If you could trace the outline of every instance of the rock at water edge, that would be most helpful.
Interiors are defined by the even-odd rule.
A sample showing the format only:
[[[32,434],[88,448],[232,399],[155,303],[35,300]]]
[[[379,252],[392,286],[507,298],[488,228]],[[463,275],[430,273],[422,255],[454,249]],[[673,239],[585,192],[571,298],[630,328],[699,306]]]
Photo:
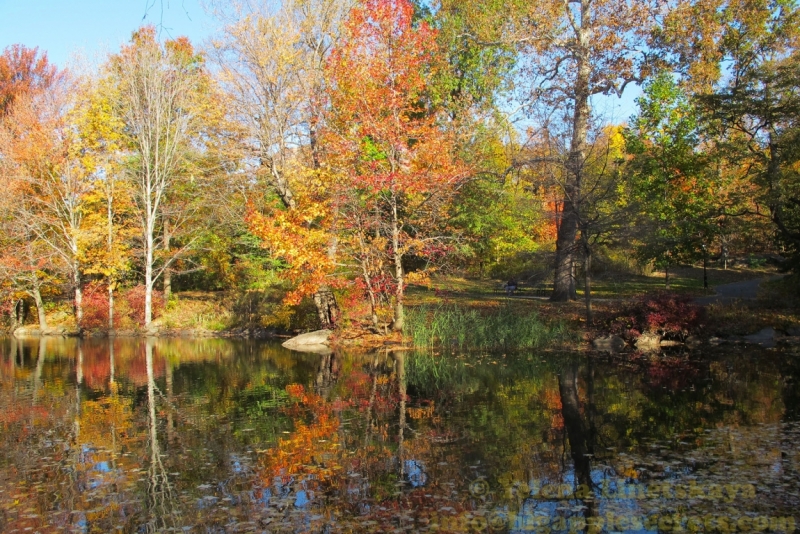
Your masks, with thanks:
[[[328,345],[330,336],[333,332],[331,330],[323,329],[298,335],[286,341],[281,345],[286,348],[296,350],[301,350],[301,347],[305,347],[319,345]]]
[[[748,335],[742,338],[745,342],[759,345],[766,348],[771,348],[776,346],[776,333],[775,328],[767,327],[754,334]]]
[[[637,350],[644,352],[648,352],[659,351],[661,346],[661,336],[656,334],[648,333],[643,333],[636,341],[635,345]]]

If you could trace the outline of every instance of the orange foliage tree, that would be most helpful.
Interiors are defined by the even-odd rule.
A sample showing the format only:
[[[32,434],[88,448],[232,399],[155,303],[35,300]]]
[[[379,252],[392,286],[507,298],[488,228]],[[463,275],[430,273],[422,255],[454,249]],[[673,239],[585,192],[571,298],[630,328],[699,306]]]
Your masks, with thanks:
[[[352,10],[346,23],[341,46],[334,50],[327,65],[329,84],[329,109],[324,144],[330,156],[329,165],[336,178],[332,183],[342,244],[357,263],[368,292],[372,296],[383,285],[388,285],[394,300],[392,329],[402,330],[404,290],[409,279],[404,262],[413,256],[428,260],[446,252],[449,232],[445,207],[467,178],[467,170],[456,156],[455,128],[445,128],[447,119],[438,107],[428,80],[441,68],[434,29],[424,22],[412,23],[414,6],[408,0],[369,0]]]
[[[318,294],[323,287],[336,284],[334,273],[336,265],[335,255],[330,253],[332,238],[331,225],[332,217],[328,184],[323,173],[309,171],[309,176],[303,181],[305,187],[297,189],[293,198],[294,208],[276,207],[265,212],[259,211],[251,202],[246,218],[250,231],[261,239],[274,256],[285,262],[284,278],[292,284],[292,288],[285,297],[284,303],[290,305],[299,304],[304,297]],[[330,322],[336,319],[334,314]],[[298,165],[297,170],[303,169]]]
[[[0,56],[0,116],[6,115],[17,97],[23,95],[42,92],[58,81],[63,75],[48,61],[46,53],[38,54],[38,48],[29,49],[19,44],[15,44],[6,48]]]
[[[70,113],[73,84],[68,76],[49,65],[45,55],[37,58],[36,51],[13,46],[0,57],[0,99],[2,103],[0,118],[0,162],[8,179],[3,194],[8,210],[4,212],[3,225],[7,242],[1,262],[9,273],[19,269],[29,275],[4,277],[11,286],[22,283],[18,288],[32,295],[40,312],[40,326],[46,326],[41,308],[41,281],[51,275],[67,275],[74,292],[76,319],[80,323],[81,316],[82,284],[79,240],[83,225],[83,203],[90,186],[85,179],[85,172],[77,156],[77,145]]]

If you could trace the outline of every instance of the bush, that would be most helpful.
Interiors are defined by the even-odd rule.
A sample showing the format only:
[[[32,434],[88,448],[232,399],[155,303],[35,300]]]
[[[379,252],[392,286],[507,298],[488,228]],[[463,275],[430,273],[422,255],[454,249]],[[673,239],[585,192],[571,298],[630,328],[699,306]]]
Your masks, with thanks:
[[[145,285],[137,285],[127,290],[123,295],[123,299],[127,302],[131,317],[137,324],[144,324],[145,316]],[[162,313],[165,308],[165,304],[162,292],[153,290],[152,295],[152,319],[158,318]]]
[[[79,326],[84,329],[93,329],[106,328],[108,324],[109,311],[108,294],[108,285],[95,281],[89,283],[84,286],[83,303],[83,318]]]
[[[630,340],[635,339],[644,333],[650,333],[657,334],[663,337],[684,340],[687,336],[700,330],[705,322],[705,309],[701,306],[694,304],[691,296],[683,295],[670,292],[661,292],[656,294],[646,295],[638,299],[620,313],[615,315],[609,322],[609,329],[611,333]]]

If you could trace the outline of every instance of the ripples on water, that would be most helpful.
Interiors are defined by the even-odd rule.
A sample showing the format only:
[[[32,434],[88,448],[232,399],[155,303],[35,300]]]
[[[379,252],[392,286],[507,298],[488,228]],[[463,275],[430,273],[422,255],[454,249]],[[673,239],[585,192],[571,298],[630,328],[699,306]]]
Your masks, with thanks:
[[[569,354],[472,355],[440,356],[406,353],[308,355],[290,352],[274,344],[209,340],[50,340],[13,341],[0,339],[0,532],[342,532],[573,532],[720,532],[791,531],[800,526],[800,434],[796,355],[744,350],[708,355],[702,360],[679,357],[622,364]]]

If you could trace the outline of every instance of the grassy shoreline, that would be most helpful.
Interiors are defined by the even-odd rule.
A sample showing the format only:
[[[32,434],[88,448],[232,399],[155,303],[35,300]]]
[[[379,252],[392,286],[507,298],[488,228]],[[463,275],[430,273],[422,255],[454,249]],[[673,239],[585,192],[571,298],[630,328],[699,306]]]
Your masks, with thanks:
[[[454,350],[462,351],[466,349],[486,351],[507,352],[564,345],[573,341],[574,333],[564,321],[543,319],[536,310],[515,305],[511,302],[507,302],[493,310],[480,310],[461,305],[444,302],[437,305],[424,304],[408,310],[406,334],[415,348]]]
[[[489,350],[503,352],[548,347],[579,349],[603,326],[596,322],[586,325],[582,293],[577,301],[554,304],[522,283],[522,291],[509,298],[502,290],[502,281],[449,276],[435,278],[429,287],[409,286],[407,302],[408,315],[405,335],[371,331],[367,323],[354,321],[334,335],[333,344],[348,350],[371,350],[388,347]],[[273,327],[274,317],[248,323],[232,309],[231,297],[212,292],[192,292],[175,295],[151,329],[124,327],[114,334],[121,336],[272,338],[289,337],[295,330],[312,330],[315,326],[299,322],[293,327]],[[762,298],[756,301],[709,305],[707,309],[715,336],[750,334],[769,325],[779,329],[800,327],[800,313],[793,297],[797,283],[790,279],[765,284]],[[609,316],[639,296],[664,290],[663,273],[650,276],[617,274],[598,276],[593,282],[595,317]],[[702,268],[683,267],[671,271],[672,291],[694,296],[707,295],[714,292],[702,288]],[[769,276],[771,272],[761,269],[708,269],[711,286]],[[49,325],[53,331],[50,335],[77,335],[78,331],[68,309],[68,303],[64,302],[48,311]],[[101,329],[82,333],[87,336],[103,336],[109,333]],[[35,325],[27,324],[28,330],[37,330]]]

